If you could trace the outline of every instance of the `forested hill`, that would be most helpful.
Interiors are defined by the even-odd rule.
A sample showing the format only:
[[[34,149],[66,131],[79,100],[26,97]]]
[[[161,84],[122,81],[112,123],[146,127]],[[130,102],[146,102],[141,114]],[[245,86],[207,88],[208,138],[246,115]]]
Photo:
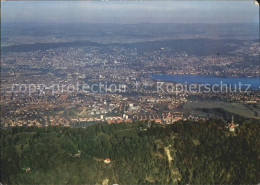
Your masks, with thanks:
[[[158,125],[154,123],[148,128],[146,122],[137,122],[129,124],[98,124],[83,128],[48,127],[44,128],[26,127],[1,130],[1,184],[7,184],[145,184],[178,184],[256,184],[260,182],[257,176],[259,171],[260,143],[260,127],[259,123],[251,121],[240,123],[235,132],[230,132],[224,123],[219,120],[211,120],[204,122],[181,121],[172,125]],[[106,158],[111,160],[109,164],[103,163]]]

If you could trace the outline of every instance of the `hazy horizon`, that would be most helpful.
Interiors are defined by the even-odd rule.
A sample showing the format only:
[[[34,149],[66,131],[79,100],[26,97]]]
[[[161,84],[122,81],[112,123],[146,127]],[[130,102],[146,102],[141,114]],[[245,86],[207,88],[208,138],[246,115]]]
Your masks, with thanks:
[[[115,1],[111,2],[100,2],[92,1],[88,2],[84,1],[67,1],[63,2],[57,1],[53,2],[47,1],[25,2],[10,1],[6,2],[1,2],[2,10],[1,15],[2,23],[15,23],[19,22],[36,23],[96,23],[127,24],[150,23],[210,23],[214,24],[221,23],[259,23],[259,7],[252,1],[182,1],[167,1],[161,2],[155,1],[135,2],[129,1],[119,2]]]

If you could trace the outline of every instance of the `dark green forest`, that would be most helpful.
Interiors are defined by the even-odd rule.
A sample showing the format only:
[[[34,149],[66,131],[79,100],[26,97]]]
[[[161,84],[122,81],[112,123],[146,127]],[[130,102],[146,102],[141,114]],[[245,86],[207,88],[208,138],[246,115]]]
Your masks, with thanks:
[[[256,184],[260,182],[259,178],[260,166],[259,162],[260,152],[260,124],[256,121],[242,121],[233,133],[229,131],[221,120],[211,119],[205,122],[180,121],[171,125],[159,125],[154,123],[140,122],[117,124],[96,124],[83,128],[49,127],[42,128],[32,127],[24,127],[8,129],[1,129],[1,184],[7,184],[114,184],[235,184]],[[105,164],[103,160],[107,158],[111,159],[111,163]]]

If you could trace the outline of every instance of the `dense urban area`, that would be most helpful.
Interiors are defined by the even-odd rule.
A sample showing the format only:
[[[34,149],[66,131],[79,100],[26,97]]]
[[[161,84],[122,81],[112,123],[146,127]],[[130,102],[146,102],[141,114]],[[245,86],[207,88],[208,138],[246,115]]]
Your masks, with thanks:
[[[246,40],[215,38],[191,38],[183,34],[183,39],[168,39],[160,40],[148,38],[129,43],[119,38],[117,43],[115,36],[114,44],[110,41],[91,40],[75,41],[68,39],[53,43],[26,43],[27,39],[21,37],[19,41],[16,36],[6,38],[2,47],[1,68],[1,127],[62,125],[66,126],[87,125],[97,122],[112,123],[131,122],[137,120],[148,120],[163,124],[170,124],[180,120],[189,120],[208,119],[209,117],[222,118],[226,121],[230,121],[232,116],[259,119],[260,110],[259,101],[259,90],[255,89],[248,92],[236,92],[228,91],[224,93],[179,91],[176,89],[165,91],[166,87],[172,86],[173,82],[163,82],[162,86],[158,80],[151,78],[152,74],[165,74],[217,76],[226,78],[233,77],[259,77],[259,41],[254,39]],[[16,44],[12,43],[15,39]]]

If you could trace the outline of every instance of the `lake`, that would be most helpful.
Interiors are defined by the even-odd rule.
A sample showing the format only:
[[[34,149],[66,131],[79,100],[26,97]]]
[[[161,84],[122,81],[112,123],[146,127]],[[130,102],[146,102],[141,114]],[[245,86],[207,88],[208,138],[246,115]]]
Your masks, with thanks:
[[[167,82],[183,83],[192,84],[208,84],[212,85],[217,84],[221,84],[221,80],[222,82],[222,84],[226,84],[232,86],[233,88],[236,84],[237,87],[239,87],[239,82],[242,84],[250,84],[250,89],[257,90],[259,90],[259,78],[255,77],[218,77],[214,76],[198,75],[183,75],[175,74],[177,75],[159,74],[154,74],[150,75],[150,77],[151,79],[156,80]],[[248,86],[242,86],[242,88],[246,88]]]

